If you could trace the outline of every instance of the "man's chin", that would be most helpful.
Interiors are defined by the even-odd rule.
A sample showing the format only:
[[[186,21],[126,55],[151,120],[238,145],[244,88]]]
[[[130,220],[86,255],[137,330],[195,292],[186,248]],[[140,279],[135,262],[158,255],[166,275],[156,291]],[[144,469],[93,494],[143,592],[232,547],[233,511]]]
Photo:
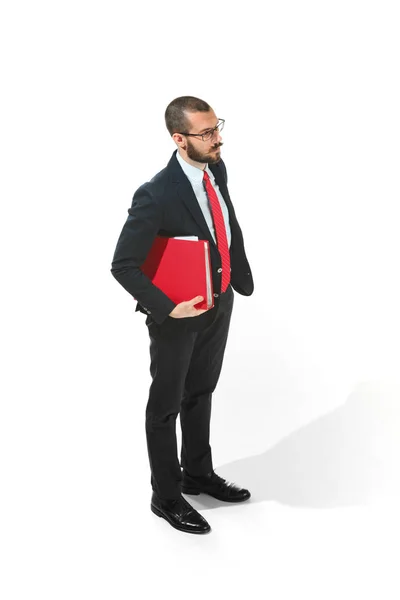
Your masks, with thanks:
[[[220,154],[220,150],[218,148],[218,151],[213,151],[209,157],[208,162],[211,163],[215,163],[219,162],[221,158]]]

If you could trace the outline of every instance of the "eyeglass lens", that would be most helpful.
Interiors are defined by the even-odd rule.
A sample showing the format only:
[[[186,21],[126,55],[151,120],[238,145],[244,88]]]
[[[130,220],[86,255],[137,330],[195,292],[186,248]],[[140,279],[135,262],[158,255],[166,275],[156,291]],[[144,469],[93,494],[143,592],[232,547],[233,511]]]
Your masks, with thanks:
[[[209,131],[204,134],[203,135],[204,142],[210,140],[213,136],[216,129],[218,129],[220,133],[221,132],[223,128],[224,124],[224,121],[220,121],[215,129]]]

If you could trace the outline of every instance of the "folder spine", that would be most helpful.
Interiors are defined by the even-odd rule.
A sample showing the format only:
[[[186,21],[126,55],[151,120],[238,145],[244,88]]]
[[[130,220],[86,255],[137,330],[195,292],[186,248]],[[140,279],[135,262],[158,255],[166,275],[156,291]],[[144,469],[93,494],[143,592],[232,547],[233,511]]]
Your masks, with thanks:
[[[212,303],[211,288],[211,270],[209,250],[209,242],[204,240],[205,258],[206,275],[207,291],[207,308],[211,307]]]

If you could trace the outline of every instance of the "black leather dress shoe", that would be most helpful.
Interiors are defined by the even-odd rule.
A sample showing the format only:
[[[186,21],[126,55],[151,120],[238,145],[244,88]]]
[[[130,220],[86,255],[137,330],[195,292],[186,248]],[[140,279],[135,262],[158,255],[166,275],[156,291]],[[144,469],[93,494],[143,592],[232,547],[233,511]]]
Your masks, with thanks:
[[[183,471],[182,475],[181,488],[182,493],[196,495],[200,493],[205,493],[219,500],[229,502],[240,502],[249,499],[251,495],[247,489],[237,487],[233,483],[229,483],[224,479],[220,477],[213,471],[208,474],[208,475],[200,477],[194,477]]]
[[[207,533],[212,529],[207,521],[181,496],[175,500],[163,500],[159,498],[155,491],[153,491],[151,502],[151,511],[158,516],[163,518],[169,522],[171,526],[181,531],[200,534]]]

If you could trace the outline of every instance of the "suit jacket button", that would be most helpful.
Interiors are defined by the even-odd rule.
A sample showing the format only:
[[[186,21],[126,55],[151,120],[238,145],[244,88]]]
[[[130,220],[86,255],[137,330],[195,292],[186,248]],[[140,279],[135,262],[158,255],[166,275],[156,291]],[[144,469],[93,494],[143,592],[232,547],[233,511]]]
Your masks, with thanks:
[[[218,293],[214,293],[213,296],[215,297],[219,297],[219,294]]]
[[[222,268],[220,268],[216,271],[219,273],[223,272],[222,271]]]

